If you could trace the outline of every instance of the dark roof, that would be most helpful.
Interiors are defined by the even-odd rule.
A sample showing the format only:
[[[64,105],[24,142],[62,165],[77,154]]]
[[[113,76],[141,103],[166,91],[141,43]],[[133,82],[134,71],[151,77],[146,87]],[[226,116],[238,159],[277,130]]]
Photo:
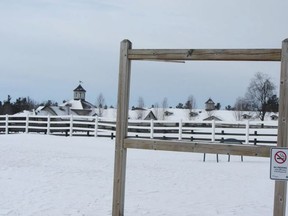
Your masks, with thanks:
[[[199,115],[197,112],[190,112],[189,115],[191,117],[195,117]]]
[[[157,120],[157,119],[153,112],[151,110],[146,116],[144,119],[145,120],[149,120],[154,119],[152,120]]]
[[[86,90],[79,84],[77,88],[73,90],[75,91],[79,91],[86,92]]]
[[[134,107],[133,105],[132,110],[142,110],[143,111],[147,109],[139,107]]]
[[[96,108],[94,105],[89,102],[85,100],[81,100],[81,102],[83,109],[89,109]]]
[[[218,121],[223,121],[221,119],[215,116],[212,116],[208,117],[202,120],[205,121],[209,121],[213,120]]]
[[[211,105],[213,103],[214,105],[214,101],[210,98],[204,103],[206,104],[210,103]]]
[[[173,115],[173,112],[166,111],[164,112],[166,116],[170,116]]]
[[[251,118],[252,116],[248,114],[243,114],[242,117],[246,117]]]

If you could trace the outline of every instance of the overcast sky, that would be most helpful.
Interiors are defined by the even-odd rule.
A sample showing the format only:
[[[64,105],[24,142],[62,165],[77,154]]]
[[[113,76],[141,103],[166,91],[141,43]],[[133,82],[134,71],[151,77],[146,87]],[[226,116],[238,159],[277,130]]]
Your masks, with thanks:
[[[126,0],[0,0],[0,7],[0,101],[6,100],[8,94],[12,97],[12,101],[19,97],[29,97],[39,102],[50,99],[59,103],[72,98],[73,89],[83,80],[82,86],[87,90],[86,99],[94,104],[99,93],[103,93],[107,105],[116,105],[117,95],[119,55],[120,42],[124,39],[129,39],[132,43],[134,48],[235,48],[281,48],[282,41],[288,37],[288,0],[220,0],[216,1],[208,0],[148,0],[144,1]],[[280,67],[280,63],[262,62],[186,62],[185,64],[153,62],[132,62],[132,75],[130,105],[136,105],[139,97],[143,97],[146,106],[150,106],[155,103],[161,103],[164,97],[168,97],[168,105],[174,107],[180,102],[184,103],[189,95],[194,95],[198,108],[203,107],[204,102],[210,97],[216,102],[220,102],[223,108],[229,104],[233,105],[237,97],[244,95],[250,80],[256,72],[267,73],[278,87]]]

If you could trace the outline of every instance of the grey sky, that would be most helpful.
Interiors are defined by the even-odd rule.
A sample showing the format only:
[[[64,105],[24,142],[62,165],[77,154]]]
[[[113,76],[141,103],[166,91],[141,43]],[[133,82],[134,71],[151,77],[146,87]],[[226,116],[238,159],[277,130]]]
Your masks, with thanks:
[[[90,0],[0,0],[0,69],[1,73],[0,86],[0,101],[5,100],[9,93],[13,99],[28,96],[39,102],[49,99],[59,102],[72,98],[72,91],[78,84],[79,80],[83,81],[83,86],[87,91],[87,100],[94,104],[99,93],[102,92],[108,105],[116,105],[119,56],[119,50],[120,42],[124,39],[129,39],[133,44],[133,48],[280,48],[283,39],[288,38],[287,17],[288,0],[243,0],[239,1],[223,0],[214,1],[202,0],[153,0],[149,1],[117,0],[104,1]],[[220,102],[223,108],[229,104],[233,105],[237,96],[243,96],[250,80],[254,73],[260,71],[269,74],[278,86],[279,79],[280,63],[249,62],[188,62],[183,64],[152,62],[133,62],[132,67],[131,105],[136,105],[139,96],[143,97],[147,107],[156,102],[161,103],[164,97],[168,97],[168,104],[173,107],[180,102],[184,102],[191,93],[195,96],[199,108],[203,107],[203,103],[210,97],[216,102]]]

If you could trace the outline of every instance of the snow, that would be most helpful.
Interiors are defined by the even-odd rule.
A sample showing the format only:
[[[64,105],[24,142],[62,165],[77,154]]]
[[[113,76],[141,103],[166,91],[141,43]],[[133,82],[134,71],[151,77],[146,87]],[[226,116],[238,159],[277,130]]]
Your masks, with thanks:
[[[111,215],[113,190],[114,154],[114,141],[107,138],[83,137],[68,137],[32,134],[0,135],[0,215],[11,216],[54,216],[58,215],[81,216],[105,216]],[[142,216],[146,215],[173,216],[177,215],[186,216],[208,216],[212,215],[237,216],[268,216],[272,215],[274,194],[274,181],[269,179],[270,166],[269,158],[244,157],[244,162],[240,161],[240,156],[231,156],[231,162],[227,162],[227,155],[220,155],[220,163],[216,163],[216,155],[206,154],[206,162],[202,162],[204,154],[140,150],[129,150],[127,160],[125,216]]]

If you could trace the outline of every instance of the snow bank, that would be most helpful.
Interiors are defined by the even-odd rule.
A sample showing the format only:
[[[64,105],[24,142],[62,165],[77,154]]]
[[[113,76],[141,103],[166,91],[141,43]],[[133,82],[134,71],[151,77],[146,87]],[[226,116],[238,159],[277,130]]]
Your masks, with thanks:
[[[106,216],[111,215],[113,187],[114,153],[114,141],[106,138],[84,137],[66,137],[43,135],[22,134],[18,135],[0,135],[0,215],[11,216],[53,216],[60,215],[81,216]],[[203,154],[138,150],[128,150],[127,168],[125,216],[157,215],[173,216],[177,215],[186,216],[206,216],[222,215],[226,216],[239,215],[259,216],[272,215],[274,191],[274,181],[269,179],[269,159],[263,158],[244,157],[244,162],[242,163],[239,156],[231,156],[231,162],[227,163],[227,155],[220,155],[220,162],[216,163],[215,155],[207,154],[206,162],[202,162]]]

